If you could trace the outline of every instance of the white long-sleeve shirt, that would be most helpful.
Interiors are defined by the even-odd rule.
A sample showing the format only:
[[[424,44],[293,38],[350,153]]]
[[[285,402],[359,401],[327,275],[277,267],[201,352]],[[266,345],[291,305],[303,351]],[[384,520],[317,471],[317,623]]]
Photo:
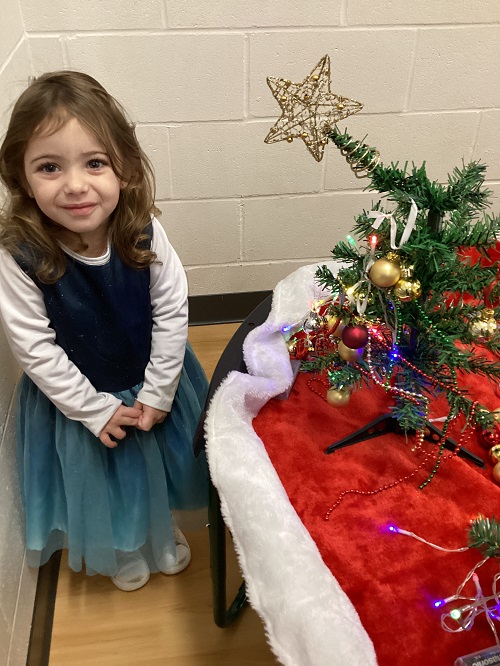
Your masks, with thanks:
[[[42,293],[33,281],[19,266],[8,252],[0,247],[0,319],[12,351],[22,369],[40,389],[68,418],[82,422],[97,437],[122,402],[111,394],[97,391],[55,341],[56,335],[47,314]],[[187,282],[183,268],[160,223],[153,217],[151,250],[157,254],[157,260],[150,267],[150,291],[153,323],[150,359],[145,371],[144,384],[136,399],[144,404],[165,411],[170,410],[178,384],[183,363],[188,323]],[[65,250],[78,261],[96,265],[106,263],[110,258],[110,246],[103,257],[87,258]]]

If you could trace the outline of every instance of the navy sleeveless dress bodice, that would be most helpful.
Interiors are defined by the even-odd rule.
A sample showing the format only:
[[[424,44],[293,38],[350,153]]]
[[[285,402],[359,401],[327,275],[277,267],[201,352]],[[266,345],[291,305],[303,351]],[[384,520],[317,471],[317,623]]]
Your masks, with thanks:
[[[152,316],[149,292],[150,269],[136,270],[123,263],[112,248],[110,259],[105,265],[90,265],[68,257],[66,273],[54,284],[45,284],[32,277],[43,294],[48,316],[56,333],[56,343],[64,349],[69,357],[98,391],[113,392],[124,390],[142,381],[150,355],[151,345]]]

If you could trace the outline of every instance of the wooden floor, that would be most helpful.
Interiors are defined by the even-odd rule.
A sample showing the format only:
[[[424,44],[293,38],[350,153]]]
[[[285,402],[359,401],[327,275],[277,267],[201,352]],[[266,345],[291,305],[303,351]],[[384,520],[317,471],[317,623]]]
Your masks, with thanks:
[[[129,593],[119,591],[108,578],[100,576],[88,577],[70,571],[63,555],[56,600],[50,658],[50,666],[116,666],[166,664],[176,666],[264,666],[277,663],[266,644],[264,632],[260,619],[250,607],[246,608],[234,625],[226,629],[219,629],[213,624],[209,559],[208,532],[206,528],[196,532],[185,532],[192,550],[192,561],[188,569],[176,576],[152,575],[148,584],[142,589]],[[209,378],[222,351],[239,324],[225,324],[190,328],[189,338]],[[228,536],[228,589],[233,596],[242,581]]]

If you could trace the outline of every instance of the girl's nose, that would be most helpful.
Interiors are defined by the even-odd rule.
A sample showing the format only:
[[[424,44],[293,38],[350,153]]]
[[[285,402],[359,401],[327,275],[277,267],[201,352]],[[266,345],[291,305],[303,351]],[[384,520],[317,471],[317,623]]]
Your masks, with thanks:
[[[65,181],[65,191],[68,193],[79,193],[87,191],[88,185],[85,172],[79,169],[74,168],[67,171]]]

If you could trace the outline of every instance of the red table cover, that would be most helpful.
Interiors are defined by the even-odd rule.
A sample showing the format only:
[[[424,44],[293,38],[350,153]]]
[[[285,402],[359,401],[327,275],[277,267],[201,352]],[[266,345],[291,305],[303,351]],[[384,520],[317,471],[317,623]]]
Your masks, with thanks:
[[[388,525],[394,524],[446,548],[458,548],[466,545],[470,521],[480,514],[500,517],[500,487],[493,483],[490,462],[484,470],[460,458],[445,459],[431,483],[423,491],[417,487],[427,476],[431,463],[410,479],[373,495],[347,494],[326,522],[327,511],[345,490],[373,491],[411,473],[421,461],[411,449],[413,440],[392,434],[359,443],[328,455],[323,452],[327,446],[388,411],[391,399],[381,388],[364,388],[354,393],[349,404],[341,409],[333,408],[307,386],[310,375],[300,374],[287,401],[271,400],[263,407],[253,423],[256,433],[262,440],[294,508],[316,543],[324,561],[352,601],[373,643],[381,666],[408,664],[439,666],[453,663],[457,657],[491,646],[496,642],[484,616],[478,616],[471,631],[453,634],[441,628],[441,609],[434,608],[433,602],[452,595],[483,554],[473,548],[464,553],[443,553],[409,537],[388,532]],[[463,380],[475,397],[491,410],[500,406],[500,398],[484,378],[466,376]],[[499,559],[491,559],[478,572],[484,593],[489,596],[494,574],[499,571]],[[486,460],[487,452],[480,446],[479,434],[474,433],[466,446]],[[440,400],[433,405],[433,416],[446,415],[446,405]],[[462,422],[457,421],[451,435],[458,438]]]

